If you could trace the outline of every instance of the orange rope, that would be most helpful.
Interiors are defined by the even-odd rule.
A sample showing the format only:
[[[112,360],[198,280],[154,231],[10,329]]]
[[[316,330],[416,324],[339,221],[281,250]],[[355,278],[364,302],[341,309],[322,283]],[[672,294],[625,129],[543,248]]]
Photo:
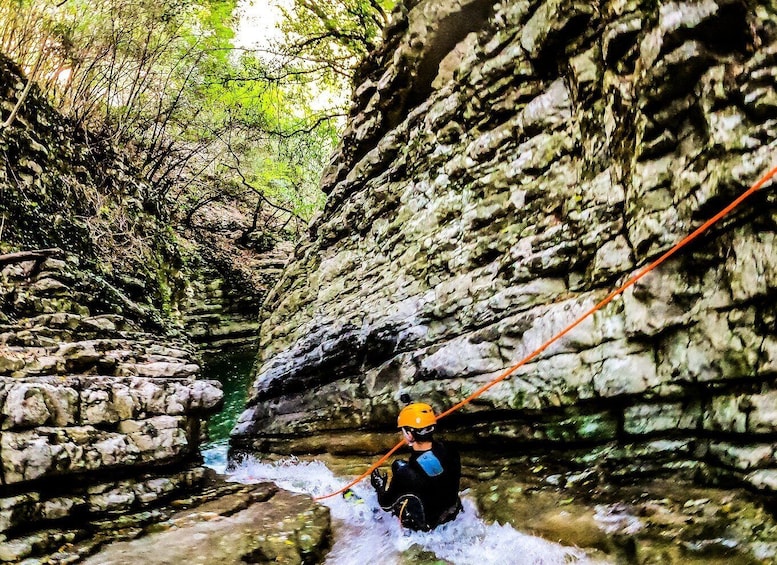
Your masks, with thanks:
[[[405,444],[404,439],[399,442],[388,452],[361,475],[350,483],[341,489],[329,494],[313,498],[313,500],[323,500],[335,496],[344,492],[372,473],[372,471],[380,467],[392,455],[401,447]]]
[[[634,284],[648,273],[663,263],[729,213],[770,180],[777,174],[777,167],[774,167],[747,190],[714,216],[708,220],[662,255],[630,278],[621,286],[612,292],[577,319],[517,363],[455,405],[438,415],[437,420],[441,419],[458,410],[512,374],[519,368],[542,353],[551,345],[557,341]],[[404,440],[393,447],[389,452],[373,465],[364,473],[345,487],[328,495],[315,498],[313,500],[322,500],[341,493],[356,484],[381,465],[404,444]]]
[[[634,284],[648,273],[664,262],[685,246],[691,242],[739,205],[743,201],[759,189],[777,173],[777,167],[775,167],[735,200],[687,236],[658,258],[629,279],[621,286],[612,292],[576,320],[517,363],[463,400],[437,416],[438,420],[461,408],[512,374],[520,367],[536,357],[546,349],[584,321]]]

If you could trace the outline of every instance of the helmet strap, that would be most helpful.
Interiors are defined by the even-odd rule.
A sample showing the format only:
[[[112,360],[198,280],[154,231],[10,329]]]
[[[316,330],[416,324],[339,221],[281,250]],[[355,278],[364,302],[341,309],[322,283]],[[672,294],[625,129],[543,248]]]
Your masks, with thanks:
[[[434,425],[419,429],[410,428],[410,432],[416,442],[424,442],[431,441],[435,426]]]

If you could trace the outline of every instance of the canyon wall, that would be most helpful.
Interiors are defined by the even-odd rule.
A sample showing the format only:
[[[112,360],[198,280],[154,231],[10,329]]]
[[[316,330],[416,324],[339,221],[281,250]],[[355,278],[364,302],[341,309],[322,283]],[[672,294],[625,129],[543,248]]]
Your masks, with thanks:
[[[255,249],[250,251],[234,247],[234,240],[239,237],[239,232],[226,241],[198,241],[197,251],[199,255],[189,269],[185,295],[180,305],[185,333],[204,355],[217,354],[225,350],[244,349],[257,350],[259,327],[259,312],[262,301],[277,281],[293,248],[292,243],[284,241],[275,242],[267,249]],[[189,234],[193,242],[198,239]]]
[[[395,11],[383,45],[360,66],[349,123],[339,149],[322,181],[328,202],[265,303],[256,378],[247,408],[233,431],[234,447],[276,451],[377,451],[397,441],[393,431],[402,395],[430,402],[439,411],[448,408],[527,355],[741,193],[775,162],[777,142],[777,10],[765,1],[700,0],[695,2],[532,0],[509,2],[412,0]],[[476,401],[441,422],[446,434],[462,443],[509,453],[549,453],[614,476],[674,472],[739,483],[767,491],[777,490],[777,335],[775,331],[777,284],[777,194],[768,185],[694,243]]]
[[[6,321],[0,327],[0,561],[18,562],[28,556],[53,551],[62,544],[88,538],[94,530],[88,523],[155,506],[175,495],[195,489],[206,477],[198,450],[203,435],[202,420],[218,406],[223,395],[219,383],[197,379],[200,369],[195,353],[186,342],[154,336],[120,312],[128,303],[116,303],[115,289],[102,285],[79,267],[78,260],[55,249],[44,252],[0,255],[0,302]]]
[[[0,130],[0,562],[19,563],[27,558],[58,553],[61,562],[71,562],[76,556],[66,555],[71,543],[87,541],[99,546],[97,532],[131,513],[148,513],[138,521],[153,522],[154,512],[163,502],[198,489],[208,476],[198,449],[204,437],[204,420],[221,405],[221,384],[200,379],[199,355],[174,322],[184,283],[170,238],[159,235],[165,230],[160,220],[142,207],[141,196],[146,187],[133,175],[130,163],[57,114],[33,87],[13,124]],[[27,82],[10,61],[0,56],[0,121],[6,121]]]

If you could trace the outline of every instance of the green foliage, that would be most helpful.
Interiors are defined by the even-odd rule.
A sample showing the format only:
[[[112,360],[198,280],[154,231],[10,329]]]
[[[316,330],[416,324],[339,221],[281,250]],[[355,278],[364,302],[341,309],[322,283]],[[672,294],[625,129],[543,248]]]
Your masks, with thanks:
[[[294,0],[292,9],[284,10],[284,21],[282,28],[286,38],[285,52],[291,56],[326,63],[333,72],[349,76],[350,71],[362,56],[374,49],[383,29],[388,22],[388,13],[396,4],[396,0]]]
[[[170,209],[189,219],[202,203],[236,196],[224,187],[239,186],[249,194],[238,194],[250,210],[256,208],[257,197],[276,204],[303,223],[321,205],[322,197],[317,188],[319,172],[337,137],[330,117],[310,108],[310,81],[292,71],[279,73],[270,63],[250,54],[239,55],[233,47],[236,0],[13,0],[0,5],[0,48],[28,69],[41,59],[41,71],[32,77],[60,110],[85,126],[136,155],[136,162],[152,188],[144,197],[148,209]]]
[[[234,48],[237,0],[8,0],[0,4],[0,49],[28,69],[40,69],[31,77],[61,112],[130,155],[149,184],[141,186],[142,209],[168,213],[190,226],[202,209],[218,201],[234,203],[253,219],[250,229],[259,232],[278,230],[293,238],[324,202],[318,187],[320,173],[336,145],[353,67],[377,41],[396,0],[294,0],[292,7],[286,10],[282,27],[285,37],[274,58]],[[104,222],[117,223],[121,218],[102,197],[94,196],[94,216]]]

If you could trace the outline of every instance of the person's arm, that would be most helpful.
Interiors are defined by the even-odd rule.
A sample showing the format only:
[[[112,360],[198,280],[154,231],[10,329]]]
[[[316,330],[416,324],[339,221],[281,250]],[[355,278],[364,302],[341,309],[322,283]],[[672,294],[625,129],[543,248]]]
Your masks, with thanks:
[[[412,491],[412,472],[408,465],[405,461],[396,461],[392,466],[392,474],[391,478],[385,481],[383,485],[377,486],[373,481],[373,486],[376,491],[379,504],[385,510],[389,511],[400,496]]]

